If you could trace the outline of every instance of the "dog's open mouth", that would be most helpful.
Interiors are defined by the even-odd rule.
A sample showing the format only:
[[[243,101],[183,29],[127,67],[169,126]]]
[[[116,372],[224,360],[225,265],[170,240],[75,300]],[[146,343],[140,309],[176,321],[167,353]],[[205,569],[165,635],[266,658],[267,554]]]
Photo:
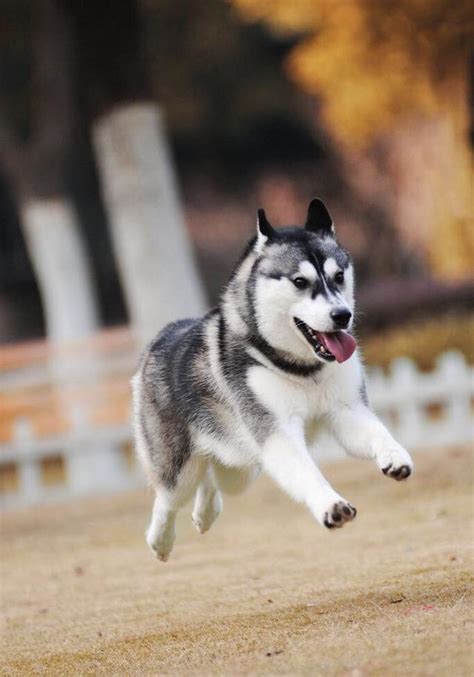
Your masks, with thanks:
[[[340,363],[345,361],[350,358],[356,348],[356,341],[351,335],[344,331],[326,332],[319,332],[313,329],[300,319],[295,317],[294,322],[314,351],[319,357],[329,362],[336,360]]]

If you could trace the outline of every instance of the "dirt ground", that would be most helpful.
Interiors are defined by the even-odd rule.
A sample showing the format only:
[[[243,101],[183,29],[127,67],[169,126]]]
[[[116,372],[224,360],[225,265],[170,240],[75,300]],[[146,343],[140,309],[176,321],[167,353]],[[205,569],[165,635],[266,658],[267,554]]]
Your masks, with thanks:
[[[147,551],[143,536],[152,502],[148,491],[7,514],[2,521],[2,675],[278,675],[427,675],[455,677],[474,674],[473,644],[474,624],[470,603],[473,563],[472,455],[464,449],[418,454],[416,475],[404,485],[388,480],[366,461],[346,461],[326,466],[326,473],[337,489],[359,509],[356,521],[339,531],[328,532],[317,526],[303,507],[295,504],[264,478],[243,496],[226,500],[223,514],[208,534],[201,536],[192,527],[189,508],[179,517],[177,545],[168,564],[157,563]]]

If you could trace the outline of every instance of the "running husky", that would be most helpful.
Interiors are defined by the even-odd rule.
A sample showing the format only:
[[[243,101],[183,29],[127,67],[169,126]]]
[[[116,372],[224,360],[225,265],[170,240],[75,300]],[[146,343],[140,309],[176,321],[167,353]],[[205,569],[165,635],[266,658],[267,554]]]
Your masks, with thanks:
[[[221,297],[220,305],[202,318],[181,320],[167,326],[146,349],[133,382],[135,436],[137,452],[156,491],[151,523],[147,532],[147,543],[160,561],[167,561],[174,543],[176,511],[195,495],[192,519],[197,529],[205,534],[222,510],[221,493],[239,494],[263,470],[297,501],[305,503],[318,522],[329,529],[339,528],[356,517],[356,509],[333,489],[317,467],[309,451],[306,439],[310,422],[321,423],[352,456],[373,459],[384,474],[401,481],[411,474],[413,466],[410,456],[395,440],[368,407],[363,368],[351,330],[354,310],[352,265],[350,255],[337,243],[332,219],[322,201],[315,199],[310,203],[305,227],[272,228],[261,208],[258,212],[257,235],[249,243]]]

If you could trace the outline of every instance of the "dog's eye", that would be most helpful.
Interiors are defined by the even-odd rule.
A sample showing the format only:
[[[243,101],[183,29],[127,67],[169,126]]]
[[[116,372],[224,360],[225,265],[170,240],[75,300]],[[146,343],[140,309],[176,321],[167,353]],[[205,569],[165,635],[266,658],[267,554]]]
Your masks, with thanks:
[[[308,287],[309,283],[306,279],[302,277],[298,277],[293,280],[294,285],[299,289],[304,289]]]
[[[334,279],[337,284],[342,284],[344,281],[344,273],[343,271],[339,271],[335,274]]]

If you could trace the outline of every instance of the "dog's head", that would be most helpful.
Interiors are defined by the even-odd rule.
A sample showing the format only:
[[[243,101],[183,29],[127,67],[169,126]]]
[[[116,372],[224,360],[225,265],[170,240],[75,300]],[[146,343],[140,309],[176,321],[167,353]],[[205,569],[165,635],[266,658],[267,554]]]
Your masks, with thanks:
[[[315,358],[323,362],[343,362],[351,356],[356,347],[356,342],[349,332],[352,326],[354,307],[353,289],[354,285],[352,260],[349,255],[336,241],[333,222],[323,202],[314,198],[309,206],[305,228],[291,227],[275,230],[267,219],[263,209],[258,210],[257,227],[257,237],[253,246],[257,257],[253,273],[252,295],[256,326],[260,335],[275,349],[284,351],[305,362]]]

